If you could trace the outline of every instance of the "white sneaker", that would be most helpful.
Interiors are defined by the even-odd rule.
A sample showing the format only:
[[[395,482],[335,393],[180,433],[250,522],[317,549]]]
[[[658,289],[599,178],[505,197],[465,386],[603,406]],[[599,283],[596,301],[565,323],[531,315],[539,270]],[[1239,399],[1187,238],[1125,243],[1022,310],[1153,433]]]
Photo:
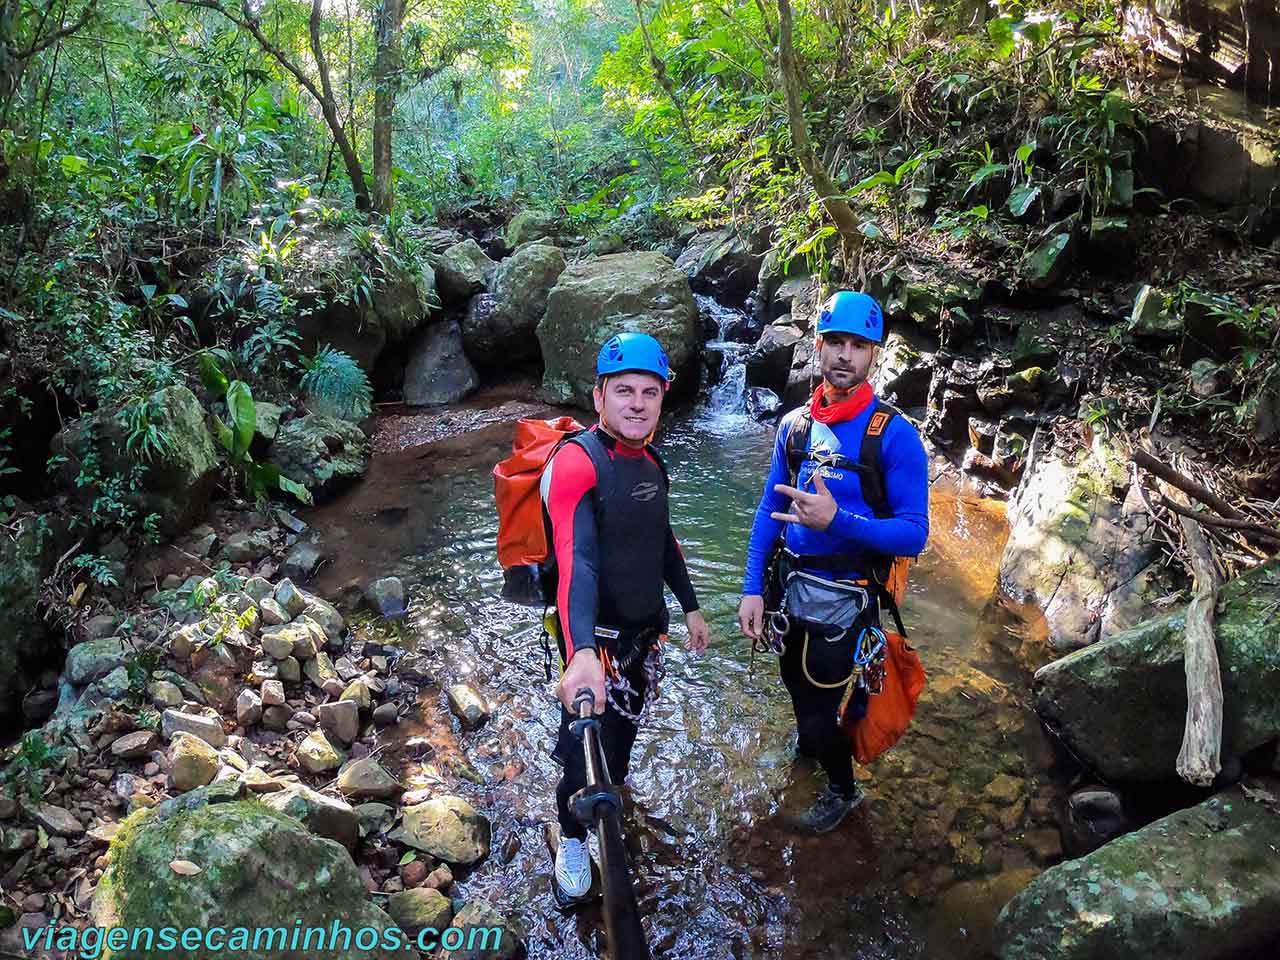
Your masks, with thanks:
[[[561,837],[555,859],[555,878],[562,892],[569,897],[583,897],[590,891],[592,880],[591,859],[587,844],[577,839]]]

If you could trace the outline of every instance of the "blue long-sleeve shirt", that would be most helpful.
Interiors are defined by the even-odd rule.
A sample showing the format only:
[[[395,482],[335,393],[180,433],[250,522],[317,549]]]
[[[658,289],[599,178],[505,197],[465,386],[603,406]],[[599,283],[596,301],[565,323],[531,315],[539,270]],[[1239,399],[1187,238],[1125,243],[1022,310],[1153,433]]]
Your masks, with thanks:
[[[764,570],[770,550],[785,525],[786,548],[797,554],[832,555],[869,551],[894,556],[917,556],[925,546],[929,529],[927,456],[916,428],[903,416],[893,417],[885,431],[881,449],[881,467],[891,518],[878,519],[864,499],[857,471],[829,469],[822,475],[837,504],[837,512],[825,532],[771,518],[771,512],[789,512],[791,499],[773,489],[776,483],[791,484],[786,454],[786,437],[804,406],[787,414],[778,426],[771,466],[749,537],[743,588],[744,595],[762,594]],[[840,453],[856,462],[867,425],[876,405],[872,405],[851,420],[829,425],[814,421],[810,436],[810,450]],[[807,457],[801,462],[798,487],[812,493],[815,461]],[[865,576],[868,571],[852,570],[824,573],[844,580]]]

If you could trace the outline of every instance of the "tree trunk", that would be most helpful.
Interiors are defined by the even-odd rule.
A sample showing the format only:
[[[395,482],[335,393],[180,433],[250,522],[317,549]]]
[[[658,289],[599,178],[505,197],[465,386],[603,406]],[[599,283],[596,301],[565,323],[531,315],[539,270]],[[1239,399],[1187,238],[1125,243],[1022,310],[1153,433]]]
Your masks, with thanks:
[[[799,74],[792,42],[792,13],[789,0],[776,0],[779,19],[779,72],[784,91],[792,143],[799,162],[809,177],[821,201],[834,222],[847,248],[855,249],[860,246],[862,238],[857,229],[857,220],[847,201],[839,196],[840,192],[827,170],[815,153],[808,131],[803,109],[804,88]]]
[[[404,0],[381,0],[376,16],[377,51],[375,61],[375,88],[373,138],[373,204],[376,211],[386,214],[391,211],[394,200],[394,189],[392,173],[392,159],[393,115],[401,80],[402,62],[401,40],[404,9]]]

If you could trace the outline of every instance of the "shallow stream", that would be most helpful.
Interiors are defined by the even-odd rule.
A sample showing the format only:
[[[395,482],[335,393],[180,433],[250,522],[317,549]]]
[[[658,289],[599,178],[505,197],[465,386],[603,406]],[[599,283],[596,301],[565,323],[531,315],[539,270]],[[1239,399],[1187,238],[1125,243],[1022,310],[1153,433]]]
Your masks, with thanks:
[[[914,567],[903,615],[931,678],[911,729],[896,749],[863,772],[869,799],[837,832],[815,840],[791,836],[781,816],[811,799],[817,780],[790,760],[794,739],[789,703],[770,658],[752,656],[734,621],[747,534],[771,453],[772,431],[743,417],[696,411],[670,423],[659,440],[672,475],[672,517],[713,635],[712,648],[700,659],[684,650],[682,624],[668,648],[666,682],[636,743],[630,784],[635,807],[626,821],[641,905],[655,958],[974,958],[987,956],[991,923],[1002,902],[1056,854],[1055,793],[1038,724],[1025,701],[1026,675],[992,642],[1002,629],[984,619],[1006,533],[1002,505],[934,487],[929,547]],[[345,586],[392,574],[402,577],[414,600],[400,642],[429,656],[440,684],[423,692],[416,721],[401,724],[384,755],[400,762],[407,787],[457,790],[493,820],[492,857],[457,885],[456,897],[483,896],[524,923],[530,957],[591,958],[605,947],[597,914],[562,916],[550,900],[544,824],[554,822],[553,787],[559,771],[548,755],[558,719],[551,685],[544,680],[537,612],[501,602],[490,468],[510,451],[510,422],[491,424],[430,445],[377,457],[363,484],[310,517],[336,560],[321,571],[320,592],[335,596]],[[440,688],[457,680],[469,681],[491,699],[493,718],[477,732],[462,733],[447,714]],[[458,777],[470,767],[477,783]]]

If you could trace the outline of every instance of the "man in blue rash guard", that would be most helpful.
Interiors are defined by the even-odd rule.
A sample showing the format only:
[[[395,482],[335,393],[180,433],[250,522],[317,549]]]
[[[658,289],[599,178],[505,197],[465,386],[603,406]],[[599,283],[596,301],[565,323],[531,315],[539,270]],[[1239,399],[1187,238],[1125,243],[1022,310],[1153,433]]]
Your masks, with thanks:
[[[914,425],[876,397],[867,379],[884,332],[882,311],[872,296],[843,290],[827,300],[817,322],[816,353],[823,380],[808,403],[785,415],[778,427],[772,462],[750,535],[739,615],[740,630],[754,641],[764,635],[766,566],[780,535],[783,539],[782,569],[815,575],[825,580],[864,582],[872,599],[855,626],[878,625],[880,596],[874,587],[892,557],[918,555],[928,537],[928,459]],[[818,761],[828,776],[828,787],[797,823],[805,831],[820,833],[834,829],[863,798],[853,774],[852,748],[838,725],[838,712],[854,662],[854,646],[861,631],[808,622],[789,609],[791,623],[780,658],[780,675],[791,697],[798,727],[798,754]],[[878,437],[882,495],[873,496],[875,479],[858,469],[869,433]],[[794,430],[797,436],[789,454],[788,436]]]

